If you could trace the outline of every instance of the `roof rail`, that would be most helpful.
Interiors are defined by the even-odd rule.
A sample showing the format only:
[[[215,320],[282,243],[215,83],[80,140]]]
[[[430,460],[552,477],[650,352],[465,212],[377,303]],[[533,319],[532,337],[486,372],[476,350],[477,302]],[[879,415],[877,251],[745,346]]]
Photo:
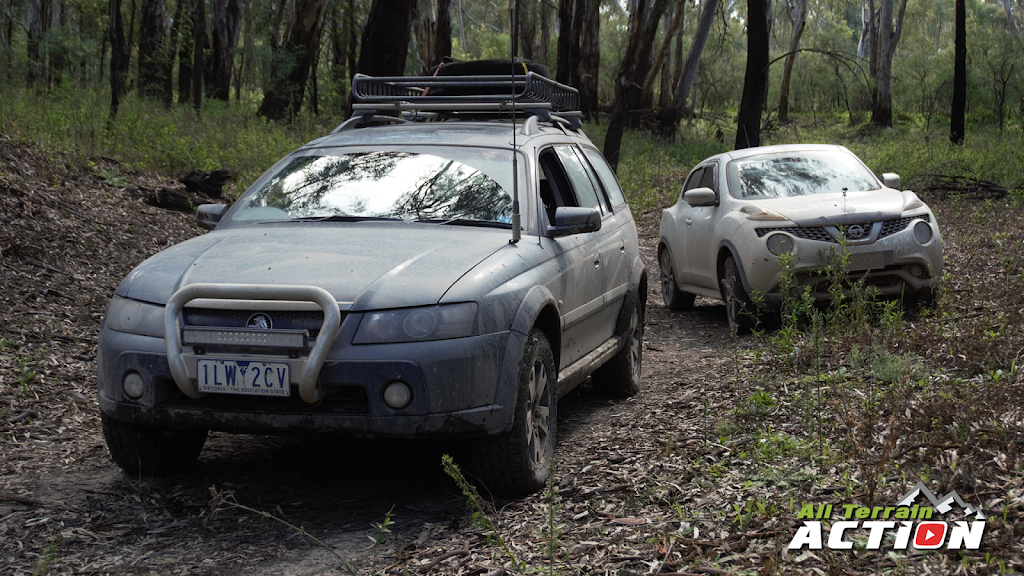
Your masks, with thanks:
[[[532,72],[522,75],[449,76],[419,77],[374,77],[358,74],[354,75],[352,89],[354,114],[363,114],[381,111],[435,111],[440,117],[501,117],[511,114],[513,109],[527,115],[538,115],[542,121],[552,121],[553,113],[569,122],[573,129],[580,128],[579,92],[575,89]]]

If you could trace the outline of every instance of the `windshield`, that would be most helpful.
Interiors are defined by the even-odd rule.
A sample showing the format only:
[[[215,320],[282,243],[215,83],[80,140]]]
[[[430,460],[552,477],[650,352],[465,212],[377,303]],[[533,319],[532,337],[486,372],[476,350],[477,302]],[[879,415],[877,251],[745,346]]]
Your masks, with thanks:
[[[766,198],[800,196],[880,189],[878,181],[868,169],[850,154],[832,151],[800,151],[769,154],[735,160],[728,164],[727,174],[731,196],[738,198]]]
[[[386,219],[494,222],[504,224],[511,223],[512,205],[511,188],[512,156],[510,151],[476,148],[453,148],[432,154],[398,151],[361,152],[335,155],[295,156],[254,192],[242,198],[240,207],[232,216],[233,221],[262,221],[352,219]]]

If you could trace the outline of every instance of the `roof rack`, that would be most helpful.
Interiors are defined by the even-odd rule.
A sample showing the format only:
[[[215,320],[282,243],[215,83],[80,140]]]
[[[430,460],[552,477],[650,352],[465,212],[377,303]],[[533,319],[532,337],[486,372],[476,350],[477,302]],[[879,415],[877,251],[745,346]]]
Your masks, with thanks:
[[[353,79],[352,92],[354,100],[353,109],[355,115],[365,115],[385,111],[410,111],[435,112],[440,117],[503,117],[511,114],[513,109],[526,115],[535,115],[545,121],[566,120],[575,130],[581,127],[578,90],[532,72],[522,75],[403,77],[372,77],[357,73]]]

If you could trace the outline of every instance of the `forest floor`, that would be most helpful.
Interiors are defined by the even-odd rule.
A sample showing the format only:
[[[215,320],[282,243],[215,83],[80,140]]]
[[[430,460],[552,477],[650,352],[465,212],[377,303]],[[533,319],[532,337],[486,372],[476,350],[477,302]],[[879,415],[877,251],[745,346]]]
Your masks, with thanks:
[[[14,574],[487,574],[539,572],[570,574],[706,574],[1013,573],[1024,569],[1022,507],[1024,503],[1024,423],[1020,377],[1021,315],[1018,251],[986,248],[1003,231],[1020,239],[1021,208],[1010,202],[987,207],[984,222],[955,199],[932,202],[945,234],[951,290],[940,302],[938,317],[900,324],[906,339],[884,342],[888,356],[866,344],[863,353],[837,342],[814,364],[819,376],[811,383],[798,349],[804,341],[772,335],[731,337],[721,303],[699,299],[693,312],[670,312],[661,304],[655,250],[659,210],[637,216],[650,280],[642,392],[628,400],[608,400],[584,384],[560,401],[554,481],[544,493],[514,500],[483,498],[493,528],[486,528],[441,464],[444,444],[211,434],[197,466],[186,474],[156,479],[127,477],[111,462],[102,437],[95,394],[96,334],[107,302],[122,277],[145,257],[199,233],[190,214],[148,207],[141,199],[175,183],[125,169],[112,159],[79,160],[0,139],[0,539],[0,572]],[[865,550],[868,530],[849,531],[855,550],[786,549],[805,519],[797,519],[803,504],[834,504],[833,522],[844,504],[893,506],[920,478],[938,497],[952,490],[989,515],[980,550],[893,550],[889,538],[880,551]],[[1006,286],[998,297],[961,277]],[[980,325],[955,324],[961,316]],[[992,341],[973,344],[988,331]]]

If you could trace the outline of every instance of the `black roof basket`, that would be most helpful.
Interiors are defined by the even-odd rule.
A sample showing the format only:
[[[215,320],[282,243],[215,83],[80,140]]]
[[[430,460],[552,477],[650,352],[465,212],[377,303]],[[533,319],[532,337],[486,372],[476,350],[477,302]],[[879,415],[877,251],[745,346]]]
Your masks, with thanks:
[[[442,117],[483,118],[506,117],[514,110],[525,115],[536,115],[542,120],[563,119],[574,129],[581,127],[578,90],[530,71],[523,75],[446,76],[420,77],[374,77],[358,74],[354,75],[352,87],[354,115],[371,115],[377,112],[400,111],[428,112]]]

